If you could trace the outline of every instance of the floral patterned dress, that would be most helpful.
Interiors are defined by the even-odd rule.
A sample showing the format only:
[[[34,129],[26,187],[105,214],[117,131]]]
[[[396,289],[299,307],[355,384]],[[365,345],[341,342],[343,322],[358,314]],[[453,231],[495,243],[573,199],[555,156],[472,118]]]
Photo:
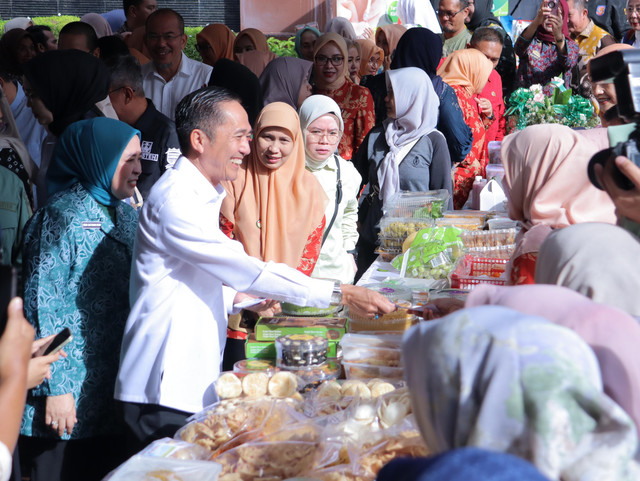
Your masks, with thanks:
[[[467,155],[464,160],[455,166],[454,175],[454,190],[453,201],[455,209],[461,209],[464,205],[472,188],[475,177],[479,175],[484,177],[486,166],[488,162],[488,156],[485,125],[478,114],[477,102],[469,95],[463,86],[452,86],[457,96],[459,104],[466,124],[471,128],[473,136],[473,142],[471,150]]]
[[[78,183],[54,195],[45,206],[36,212],[25,230],[24,254],[25,276],[25,317],[35,326],[37,339],[53,334],[68,326],[72,332],[74,340],[64,348],[68,356],[51,365],[51,378],[29,392],[21,428],[21,435],[59,439],[52,429],[44,423],[46,397],[72,393],[76,402],[77,422],[70,436],[65,434],[62,439],[76,439],[119,434],[119,425],[113,396],[123,333],[129,310],[129,282],[133,246],[137,225],[137,212],[127,204],[121,202],[115,209],[115,224],[104,206],[98,204],[85,188]]]
[[[346,160],[350,160],[361,144],[368,133],[375,124],[375,113],[374,100],[368,88],[346,81],[342,86],[335,90],[330,91],[316,88],[314,93],[328,96],[335,100],[341,109],[344,126],[344,133],[338,147],[339,155]]]

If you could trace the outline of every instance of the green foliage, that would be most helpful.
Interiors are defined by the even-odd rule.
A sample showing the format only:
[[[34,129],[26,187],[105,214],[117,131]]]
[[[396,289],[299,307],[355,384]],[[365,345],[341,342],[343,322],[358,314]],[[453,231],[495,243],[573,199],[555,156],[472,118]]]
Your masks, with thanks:
[[[37,17],[33,17],[34,24],[49,26],[56,37],[58,37],[60,30],[68,23],[81,20],[78,16],[60,15],[61,16]],[[296,56],[294,45],[294,37],[284,40],[280,40],[273,37],[268,37],[267,42],[272,52],[279,56]],[[201,31],[203,27],[185,27],[185,32],[188,38],[184,53],[190,58],[198,61],[202,60],[196,49],[196,35]],[[0,20],[0,32],[2,32],[5,24],[8,20]]]

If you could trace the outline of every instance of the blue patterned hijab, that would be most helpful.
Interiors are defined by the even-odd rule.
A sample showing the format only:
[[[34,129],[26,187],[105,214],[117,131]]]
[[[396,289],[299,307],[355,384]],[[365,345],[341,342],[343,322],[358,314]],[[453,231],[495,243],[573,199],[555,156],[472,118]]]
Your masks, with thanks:
[[[136,135],[140,137],[140,132],[123,122],[109,118],[102,117],[76,122],[67,127],[56,144],[47,176],[47,184],[49,197],[58,192],[68,188],[78,181],[99,204],[114,206],[121,201],[113,195],[111,189],[111,184],[122,153],[131,139]]]

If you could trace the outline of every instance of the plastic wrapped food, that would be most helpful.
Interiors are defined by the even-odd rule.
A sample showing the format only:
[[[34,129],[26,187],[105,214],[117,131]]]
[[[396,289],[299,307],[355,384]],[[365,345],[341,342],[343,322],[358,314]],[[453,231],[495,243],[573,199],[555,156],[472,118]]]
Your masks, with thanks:
[[[450,195],[445,189],[422,192],[409,192],[403,191],[395,193],[385,204],[384,210],[386,216],[395,217],[407,217],[427,219],[433,219],[441,217],[448,204]]]
[[[331,306],[324,308],[304,306],[300,306],[284,302],[281,302],[282,313],[286,315],[297,316],[323,317],[336,315],[343,306]]]
[[[441,227],[455,227],[459,229],[468,230],[480,230],[484,227],[484,222],[482,218],[468,217],[462,217],[460,218],[448,218],[436,219],[436,226]]]
[[[149,457],[140,455],[136,455],[123,464],[109,477],[109,481],[216,481],[221,473],[223,467],[218,463],[207,461],[170,459],[158,457]]]
[[[396,311],[382,316],[375,319],[362,317],[351,311],[348,313],[350,319],[349,328],[351,332],[374,331],[404,331],[419,321],[417,316],[410,314],[404,309],[399,309]]]
[[[282,336],[276,339],[277,366],[281,367],[303,367],[322,364],[327,361],[328,340],[324,337],[305,334],[292,334],[290,335]]]
[[[372,347],[368,346],[348,345],[347,347],[343,346],[343,363],[348,362],[352,364],[360,364],[375,365],[393,367],[398,367],[402,365],[401,352],[400,348]]]
[[[163,438],[153,442],[142,450],[139,455],[149,457],[158,457],[182,460],[209,460],[211,456],[210,451],[201,446],[177,439],[167,438]]]
[[[484,231],[465,231],[460,234],[460,237],[465,247],[495,247],[513,245],[515,242],[517,231],[514,227],[507,229],[492,230]]]

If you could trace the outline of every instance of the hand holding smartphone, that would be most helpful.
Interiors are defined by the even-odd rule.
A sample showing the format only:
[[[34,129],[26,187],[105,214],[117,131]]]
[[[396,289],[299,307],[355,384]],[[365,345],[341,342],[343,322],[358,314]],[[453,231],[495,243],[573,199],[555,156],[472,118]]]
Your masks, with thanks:
[[[559,14],[558,6],[558,2],[555,0],[546,0],[546,5],[551,11],[551,15],[558,16]]]
[[[72,331],[68,328],[64,328],[49,342],[40,347],[34,355],[35,357],[40,356],[45,356],[51,354],[57,353],[66,345],[73,340]]]

